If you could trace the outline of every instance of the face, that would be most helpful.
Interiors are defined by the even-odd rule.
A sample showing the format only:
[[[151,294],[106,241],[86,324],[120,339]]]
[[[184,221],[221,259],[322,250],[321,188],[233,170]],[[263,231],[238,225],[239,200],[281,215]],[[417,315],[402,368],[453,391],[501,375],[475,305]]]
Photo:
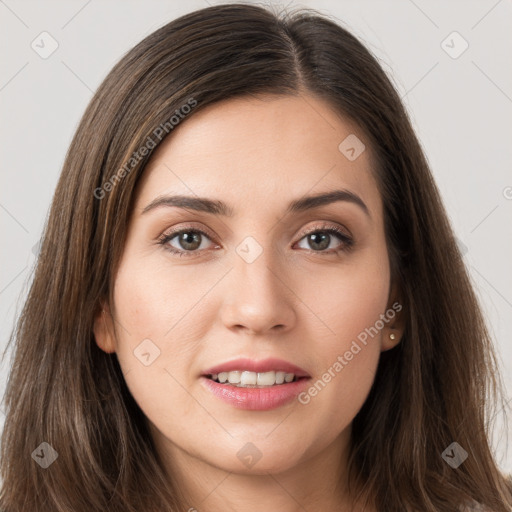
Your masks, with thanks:
[[[116,353],[130,391],[146,417],[157,446],[170,457],[189,456],[226,471],[261,474],[288,470],[333,447],[341,452],[348,441],[351,423],[369,393],[381,352],[397,344],[401,333],[384,232],[383,204],[372,173],[371,149],[359,127],[341,119],[326,103],[316,97],[264,96],[224,101],[189,116],[156,151],[139,184],[125,248],[115,279],[114,302],[95,323],[96,342],[104,351]],[[173,197],[207,198],[225,204],[227,212],[195,210],[192,203],[179,207]],[[332,201],[307,202],[304,198],[344,190]],[[231,380],[226,383],[214,382],[207,374]],[[239,387],[240,380],[251,387]]]

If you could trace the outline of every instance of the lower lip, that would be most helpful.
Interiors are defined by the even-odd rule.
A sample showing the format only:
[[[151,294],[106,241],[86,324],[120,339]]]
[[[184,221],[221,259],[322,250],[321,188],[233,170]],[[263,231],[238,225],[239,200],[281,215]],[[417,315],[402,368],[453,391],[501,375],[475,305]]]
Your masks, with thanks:
[[[201,380],[206,388],[213,393],[216,397],[233,406],[240,409],[253,410],[270,410],[281,406],[291,401],[300,393],[307,388],[310,378],[301,378],[294,382],[277,385],[265,388],[249,388],[237,387],[216,382],[207,377],[202,376]]]

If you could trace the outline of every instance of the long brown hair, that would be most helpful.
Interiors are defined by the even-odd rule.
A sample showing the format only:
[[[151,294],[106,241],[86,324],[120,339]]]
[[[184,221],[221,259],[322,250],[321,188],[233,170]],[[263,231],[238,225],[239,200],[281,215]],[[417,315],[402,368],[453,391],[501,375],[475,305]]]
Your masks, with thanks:
[[[495,464],[488,436],[495,410],[505,402],[493,345],[431,172],[400,98],[375,58],[353,35],[339,24],[309,9],[284,14],[248,4],[224,4],[192,12],[161,27],[130,50],[108,74],[89,104],[69,148],[52,203],[31,288],[23,310],[8,342],[16,345],[5,398],[6,418],[1,444],[1,478],[0,509],[4,512],[49,511],[126,512],[186,509],[173,483],[168,481],[139,408],[127,388],[115,354],[104,353],[95,343],[92,327],[101,299],[111,301],[115,274],[122,253],[135,188],[151,155],[177,123],[219,100],[258,94],[313,94],[327,101],[337,113],[360,125],[376,157],[374,173],[384,202],[385,228],[393,279],[400,283],[406,323],[403,339],[396,347],[382,354],[372,390],[353,423],[349,462],[350,490],[383,511],[453,511],[476,502],[494,511],[507,512],[512,505],[511,485]],[[455,470],[441,454],[455,441],[469,454]],[[35,458],[56,457],[50,446],[59,457],[44,469]]]

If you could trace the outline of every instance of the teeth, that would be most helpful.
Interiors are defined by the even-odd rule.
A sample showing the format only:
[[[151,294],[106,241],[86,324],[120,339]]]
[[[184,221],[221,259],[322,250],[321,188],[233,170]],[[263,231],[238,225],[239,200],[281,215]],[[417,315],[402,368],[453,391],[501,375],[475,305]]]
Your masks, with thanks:
[[[233,371],[228,373],[228,382],[231,384],[239,384],[241,381],[241,372],[239,371]]]
[[[221,372],[210,376],[212,380],[222,383],[228,383],[237,387],[267,387],[275,385],[279,385],[285,383],[289,383],[295,380],[295,374],[282,371],[257,372],[245,371],[232,371],[230,372]]]
[[[257,375],[257,385],[263,385],[270,386],[275,384],[276,380],[276,372],[274,371],[269,371],[271,372],[259,373]]]
[[[243,386],[252,385],[256,385],[258,376],[255,372],[243,371],[241,375],[241,379],[240,384]]]

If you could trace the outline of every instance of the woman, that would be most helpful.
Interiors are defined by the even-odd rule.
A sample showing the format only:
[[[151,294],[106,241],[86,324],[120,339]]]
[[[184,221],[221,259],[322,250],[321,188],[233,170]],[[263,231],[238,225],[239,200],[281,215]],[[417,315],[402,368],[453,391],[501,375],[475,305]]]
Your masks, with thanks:
[[[6,396],[6,418],[2,444],[0,508],[6,512],[45,511],[310,510],[396,511],[511,510],[511,486],[494,461],[486,433],[486,410],[501,396],[492,344],[431,173],[400,99],[374,57],[345,29],[312,11],[278,16],[260,7],[236,4],[215,6],[185,15],[151,34],[123,57],[103,82],[86,111],[71,144],[55,194],[32,287],[14,335],[16,350]]]

